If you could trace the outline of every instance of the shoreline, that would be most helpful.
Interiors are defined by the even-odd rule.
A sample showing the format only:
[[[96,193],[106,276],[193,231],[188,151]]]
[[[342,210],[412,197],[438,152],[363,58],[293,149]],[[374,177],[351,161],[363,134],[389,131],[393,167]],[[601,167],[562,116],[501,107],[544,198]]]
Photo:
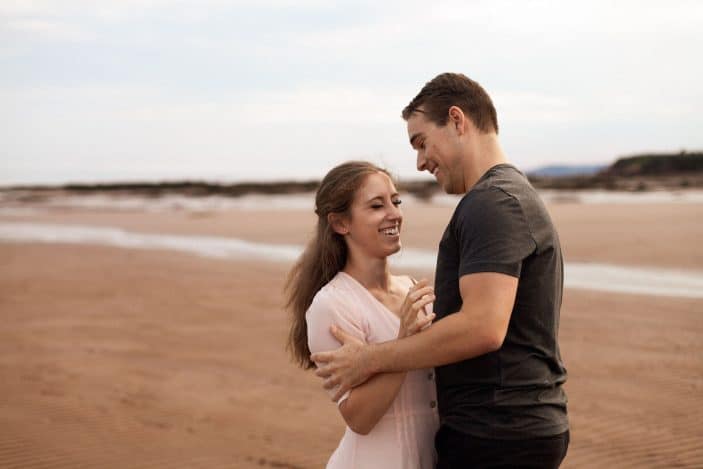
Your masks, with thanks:
[[[138,233],[114,228],[71,225],[28,223],[9,223],[0,221],[0,242],[11,244],[31,244],[35,243],[55,245],[102,246],[133,250],[149,250],[184,253],[206,258],[253,262],[260,261],[288,265],[292,265],[303,251],[304,245],[262,243],[233,238],[210,236],[192,236]],[[612,293],[626,293],[679,298],[703,298],[703,270],[669,269],[646,267],[636,268],[609,264],[568,262],[564,266],[564,288],[581,289]],[[392,269],[399,271],[410,270],[432,275],[436,261],[435,251],[409,248],[404,248],[389,260]]]
[[[570,262],[590,262],[634,267],[694,270],[703,269],[703,250],[699,246],[703,233],[703,203],[584,204],[564,201],[546,204],[559,234],[565,261]],[[79,225],[119,229],[141,234],[191,236],[209,236],[238,239],[249,242],[301,246],[308,242],[316,222],[314,214],[306,199],[296,208],[267,204],[241,208],[204,206],[197,210],[180,207],[165,206],[162,210],[146,210],[139,204],[122,209],[109,209],[76,206],[69,208],[44,204],[23,204],[17,207],[0,206],[0,222]],[[431,204],[406,199],[403,205],[404,217],[401,237],[404,248],[434,250],[455,207],[451,204]]]

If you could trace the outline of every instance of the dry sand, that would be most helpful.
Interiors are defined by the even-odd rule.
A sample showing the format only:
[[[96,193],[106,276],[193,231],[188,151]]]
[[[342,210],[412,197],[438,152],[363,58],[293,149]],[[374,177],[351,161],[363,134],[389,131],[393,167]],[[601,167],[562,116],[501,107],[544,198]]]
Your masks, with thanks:
[[[283,347],[287,326],[281,292],[287,265],[215,260],[164,251],[135,251],[102,247],[0,242],[0,468],[141,468],[322,467],[344,431],[342,422],[312,373],[301,371],[290,363]],[[572,442],[564,467],[703,467],[703,301],[697,300],[566,290],[559,338],[568,370]],[[695,205],[585,206],[566,204],[551,207],[569,260],[701,269],[703,258],[697,242],[702,238],[701,207]],[[95,212],[75,209],[31,217],[4,217],[1,221],[35,221],[120,226],[136,231],[184,234],[214,234],[262,241],[302,243],[313,224],[310,215],[292,211],[228,212],[157,214]],[[406,245],[430,248],[452,210],[418,206],[406,209]]]

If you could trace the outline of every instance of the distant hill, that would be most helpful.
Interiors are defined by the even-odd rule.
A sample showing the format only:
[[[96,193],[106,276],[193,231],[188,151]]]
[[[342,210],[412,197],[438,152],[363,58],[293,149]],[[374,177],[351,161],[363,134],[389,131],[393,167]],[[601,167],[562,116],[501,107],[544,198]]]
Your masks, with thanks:
[[[624,157],[620,158],[605,171],[606,176],[659,176],[675,174],[703,172],[703,152],[693,152],[689,153],[684,151],[676,154],[643,154]]]
[[[556,177],[579,176],[588,176],[593,175],[601,171],[607,167],[606,165],[549,165],[532,170],[527,173],[528,177]]]
[[[666,154],[641,154],[618,158],[614,163],[609,166],[588,174],[568,174],[553,171],[551,175],[528,173],[529,178],[535,187],[546,189],[563,189],[568,190],[591,189],[597,189],[631,191],[639,191],[665,189],[703,188],[703,152],[685,152]]]
[[[551,165],[538,168],[527,172],[528,177],[537,179],[554,178],[565,178],[585,176],[627,177],[634,176],[663,176],[688,173],[694,173],[703,171],[703,152],[685,152],[666,154],[643,154],[621,157],[609,166],[603,165]]]

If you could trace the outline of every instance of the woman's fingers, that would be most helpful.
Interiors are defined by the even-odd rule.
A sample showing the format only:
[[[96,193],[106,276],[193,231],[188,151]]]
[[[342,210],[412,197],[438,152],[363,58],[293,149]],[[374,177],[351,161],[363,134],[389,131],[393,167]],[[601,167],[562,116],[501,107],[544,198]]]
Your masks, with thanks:
[[[403,319],[401,327],[403,327],[406,335],[413,334],[419,331],[429,325],[436,315],[433,312],[428,314],[425,307],[429,304],[434,301],[434,294],[430,294],[425,296],[413,304],[410,310],[412,313],[409,314]]]
[[[421,317],[419,316],[409,329],[408,331],[410,335],[417,333],[429,326],[435,317],[435,313],[431,313]]]
[[[401,316],[405,316],[414,312],[418,312],[420,308],[435,299],[434,292],[432,287],[424,287],[414,292],[409,292],[405,299],[401,308]]]
[[[421,280],[410,287],[406,295],[406,299],[408,299],[412,295],[419,290],[420,290],[429,286],[429,282],[427,279],[423,279]]]
[[[417,325],[417,329],[418,331],[423,329],[429,325],[433,320],[436,316],[436,314],[435,313],[431,313],[423,317],[418,317],[418,319],[416,323]]]
[[[417,300],[411,305],[410,309],[413,313],[417,314],[423,311],[428,304],[432,303],[435,299],[434,293],[429,293]]]
[[[436,313],[431,313],[421,317],[419,316],[414,325],[415,332],[419,332],[430,325],[436,316]]]
[[[412,291],[409,291],[406,297],[411,303],[416,301],[424,296],[428,294],[433,293],[434,289],[430,286],[426,286]]]
[[[328,378],[323,381],[323,388],[329,390],[329,389],[333,389],[335,387],[339,384],[339,378],[333,377],[329,378]]]
[[[422,279],[411,287],[408,291],[401,307],[400,315],[401,319],[401,325],[399,333],[399,338],[419,331],[419,327],[425,327],[429,322],[425,319],[426,314],[423,314],[422,323],[418,327],[418,321],[421,311],[424,313],[427,305],[435,300],[434,290],[427,279]]]
[[[429,292],[414,302],[413,306],[419,310],[419,309],[424,308],[427,304],[432,303],[435,299],[436,298],[434,292]]]

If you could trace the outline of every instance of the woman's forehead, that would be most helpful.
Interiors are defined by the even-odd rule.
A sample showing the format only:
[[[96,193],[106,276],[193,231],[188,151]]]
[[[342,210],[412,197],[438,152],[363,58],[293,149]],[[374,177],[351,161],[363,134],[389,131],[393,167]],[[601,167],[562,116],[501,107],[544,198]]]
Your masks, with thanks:
[[[355,194],[355,199],[363,202],[378,197],[382,197],[395,194],[397,191],[391,178],[386,173],[378,172],[367,176]]]

